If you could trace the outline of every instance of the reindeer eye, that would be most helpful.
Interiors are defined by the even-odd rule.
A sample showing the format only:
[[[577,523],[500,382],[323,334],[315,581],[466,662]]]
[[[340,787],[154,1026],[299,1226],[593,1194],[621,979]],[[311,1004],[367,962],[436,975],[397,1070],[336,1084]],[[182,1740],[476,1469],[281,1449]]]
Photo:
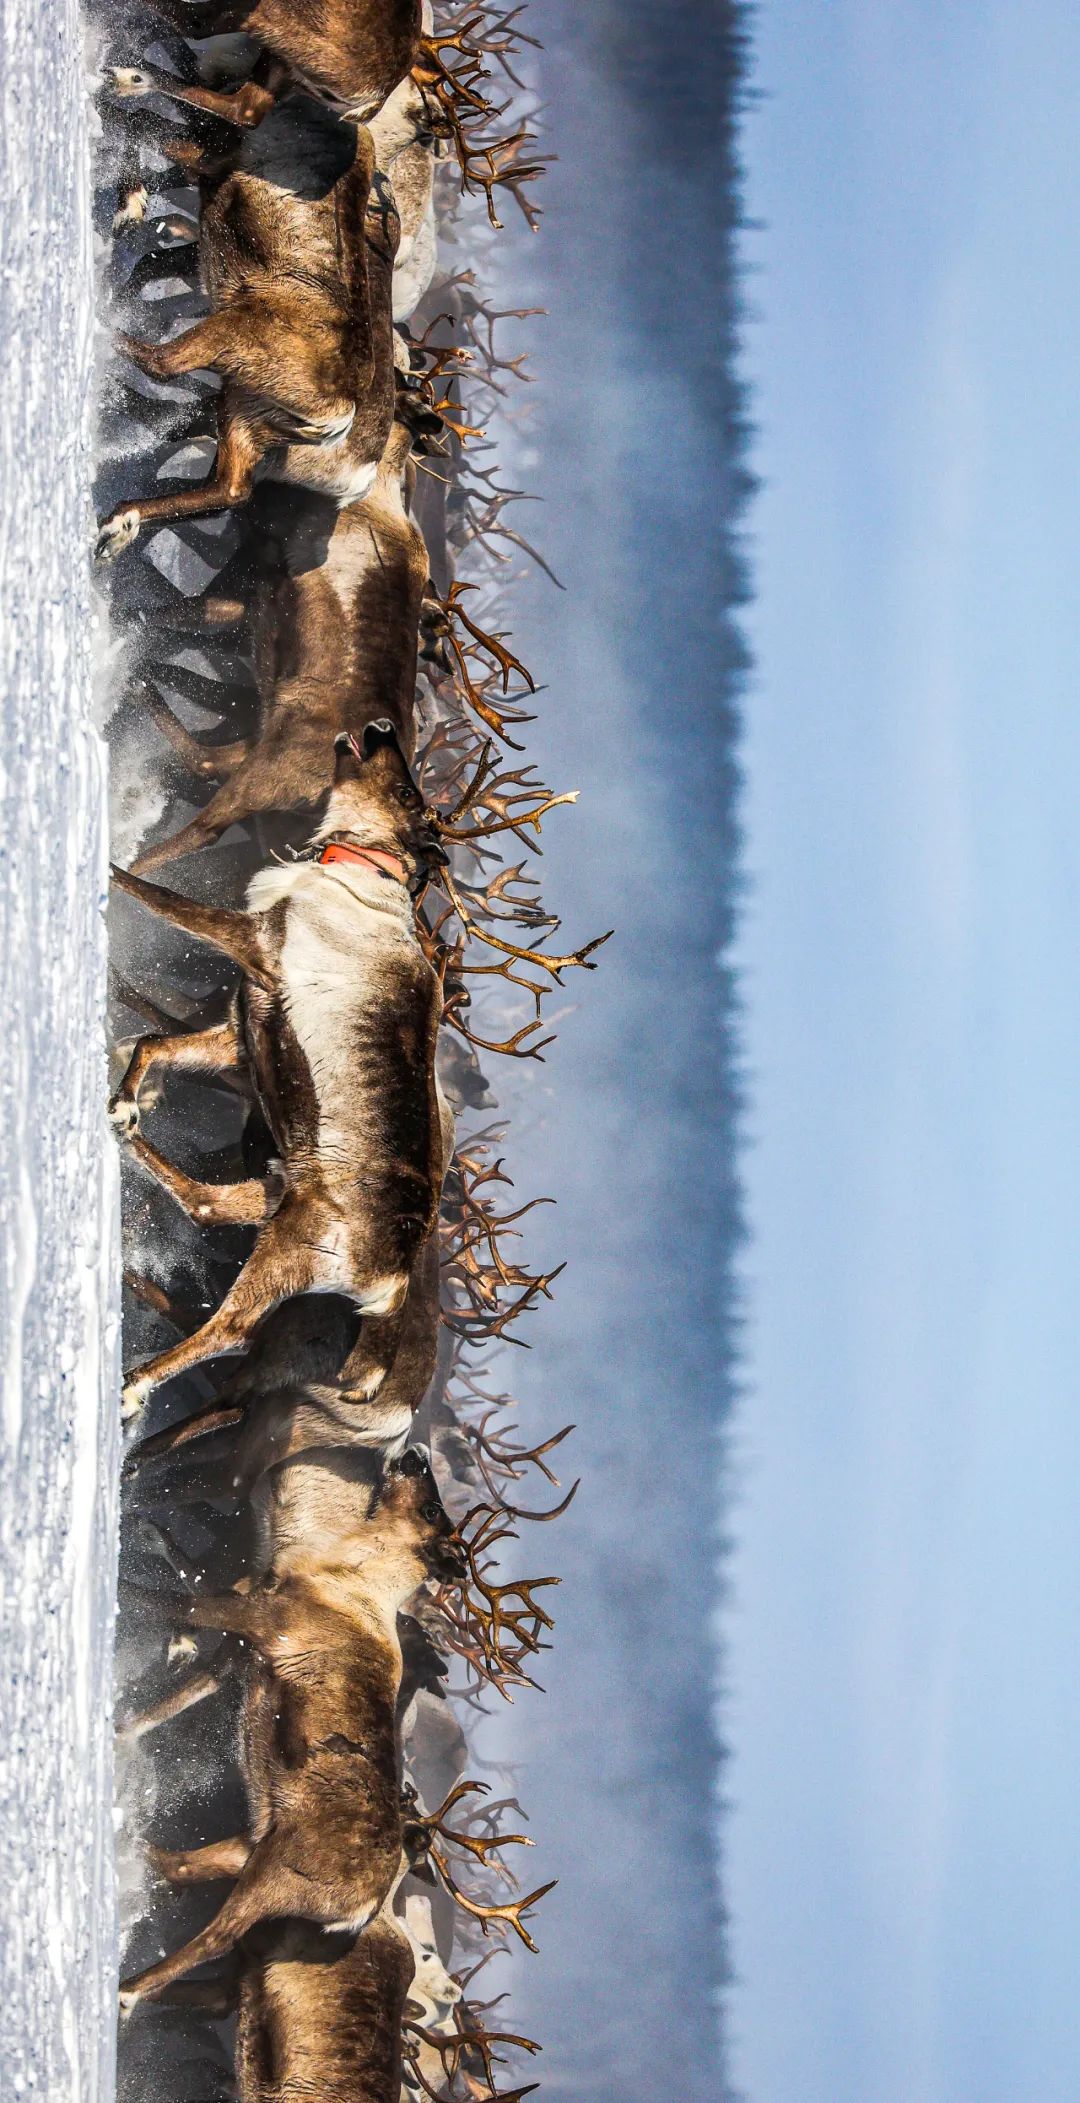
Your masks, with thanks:
[[[422,1508],[421,1515],[424,1520],[429,1523],[436,1523],[442,1516],[442,1507],[438,1504],[432,1502],[427,1504]]]
[[[408,808],[417,806],[421,800],[414,790],[407,788],[402,788],[397,791],[397,799],[401,805]]]

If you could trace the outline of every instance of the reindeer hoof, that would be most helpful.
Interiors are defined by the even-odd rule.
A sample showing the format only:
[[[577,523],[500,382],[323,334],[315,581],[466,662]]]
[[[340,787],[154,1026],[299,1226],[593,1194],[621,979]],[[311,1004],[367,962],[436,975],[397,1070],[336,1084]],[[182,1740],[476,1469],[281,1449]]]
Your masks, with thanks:
[[[140,519],[137,507],[116,513],[100,526],[95,552],[96,560],[101,564],[112,562],[128,547],[134,543],[139,533]]]
[[[112,224],[112,231],[115,236],[126,228],[142,224],[145,219],[149,201],[149,192],[145,186],[140,185],[130,191],[124,198],[113,217]]]
[[[109,1106],[109,1116],[114,1129],[120,1138],[127,1138],[133,1135],[139,1127],[140,1117],[139,1105],[129,1098],[115,1097]]]
[[[151,76],[137,68],[106,68],[103,75],[104,84],[118,96],[124,99],[149,95],[154,91],[154,82]]]
[[[145,1376],[136,1375],[124,1384],[121,1391],[121,1417],[125,1423],[140,1414],[152,1390],[153,1382]]]
[[[171,1638],[167,1646],[166,1657],[169,1665],[191,1662],[198,1654],[198,1644],[196,1638],[189,1634],[181,1634]]]
[[[122,1984],[118,1994],[119,2010],[122,2017],[128,2017],[139,2001],[140,1997],[137,1991],[125,1988]]]

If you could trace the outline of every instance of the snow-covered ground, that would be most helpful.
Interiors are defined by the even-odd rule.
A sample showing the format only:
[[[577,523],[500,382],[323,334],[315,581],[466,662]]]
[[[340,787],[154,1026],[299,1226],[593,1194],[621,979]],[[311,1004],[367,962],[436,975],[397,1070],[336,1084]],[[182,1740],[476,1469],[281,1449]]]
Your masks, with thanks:
[[[65,2103],[105,2103],[111,2094],[115,1996],[110,1702],[118,1418],[116,1396],[117,1176],[104,1116],[105,943],[101,913],[106,877],[105,769],[92,718],[92,619],[89,580],[93,303],[88,158],[80,23],[75,0],[0,0],[0,339],[5,353],[0,403],[0,794],[0,983],[5,1053],[0,1081],[0,1331],[4,1359],[0,1493],[0,1866],[0,2094]]]

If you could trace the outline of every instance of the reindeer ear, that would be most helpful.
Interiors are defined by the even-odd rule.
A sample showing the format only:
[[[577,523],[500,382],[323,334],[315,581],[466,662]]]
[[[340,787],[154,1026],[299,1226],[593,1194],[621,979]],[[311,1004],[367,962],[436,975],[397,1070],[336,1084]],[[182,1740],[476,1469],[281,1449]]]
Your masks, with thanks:
[[[334,771],[333,778],[335,785],[346,781],[358,779],[362,771],[364,757],[355,739],[348,733],[341,733],[334,740]]]
[[[390,746],[402,757],[400,745],[395,727],[389,718],[383,717],[370,721],[365,727],[363,733],[363,760],[369,760],[376,751],[385,746]]]
[[[403,1475],[413,1477],[423,1476],[427,1471],[428,1465],[426,1457],[419,1449],[412,1447],[406,1450],[394,1464],[394,1472]]]

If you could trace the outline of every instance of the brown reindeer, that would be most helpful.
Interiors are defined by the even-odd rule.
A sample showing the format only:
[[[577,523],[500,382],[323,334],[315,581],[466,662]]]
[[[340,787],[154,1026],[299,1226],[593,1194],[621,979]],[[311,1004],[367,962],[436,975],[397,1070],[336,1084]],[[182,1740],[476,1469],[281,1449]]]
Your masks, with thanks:
[[[113,1104],[113,1115],[136,1157],[198,1222],[259,1225],[256,1248],[217,1311],[195,1334],[150,1361],[124,1387],[124,1409],[133,1413],[155,1385],[214,1356],[242,1351],[260,1318],[283,1300],[306,1293],[342,1293],[366,1315],[400,1319],[413,1268],[435,1226],[451,1121],[435,1075],[435,1050],[442,1005],[440,982],[418,942],[411,896],[434,863],[446,860],[388,720],[369,724],[362,742],[339,737],[332,788],[313,842],[318,858],[263,869],[251,883],[245,912],[208,907],[117,870],[115,884],[169,921],[229,956],[241,967],[240,989],[227,1021],[205,1031],[139,1041]],[[223,1186],[196,1181],[167,1162],[137,1133],[140,1087],[157,1066],[245,1075],[255,1089],[281,1160],[274,1175]],[[387,1360],[369,1375],[373,1394],[393,1361],[395,1321],[386,1320]]]
[[[374,1397],[370,1392],[373,1375],[388,1355],[378,1333],[379,1321],[359,1315],[354,1303],[335,1295],[310,1295],[286,1302],[262,1320],[236,1373],[211,1405],[137,1445],[126,1458],[125,1473],[136,1483],[139,1502],[259,1498],[261,1479],[313,1451],[360,1448],[394,1457],[408,1441],[414,1416],[435,1372],[439,1327],[440,1244],[433,1234],[415,1264],[397,1332],[393,1361]]]
[[[415,696],[419,616],[429,569],[424,541],[406,512],[402,489],[411,441],[407,426],[396,421],[369,497],[332,515],[321,560],[311,560],[303,533],[286,538],[281,559],[256,582],[252,629],[261,721],[252,742],[230,742],[220,749],[196,739],[156,693],[151,694],[155,719],[183,761],[202,779],[218,774],[221,783],[204,809],[177,833],[144,851],[132,866],[139,875],[212,844],[230,826],[269,812],[308,810],[317,802],[327,754],[342,732],[358,736],[378,717],[391,721],[403,753],[411,763],[415,750]],[[214,632],[222,597],[215,586],[206,613],[206,632]]]
[[[242,1760],[251,1809],[251,1832],[189,1850],[150,1850],[151,1862],[174,1885],[236,1877],[234,1889],[208,1927],[177,1951],[121,1986],[121,2007],[160,1993],[193,1968],[223,1956],[261,1922],[297,1919],[353,1936],[362,1932],[381,1910],[400,1870],[403,1810],[396,1710],[402,1667],[396,1620],[400,1608],[428,1575],[461,1576],[462,1554],[425,1458],[412,1449],[387,1471],[376,1507],[354,1526],[350,1512],[328,1517],[312,1541],[291,1543],[276,1559],[264,1583],[247,1592],[169,1601],[177,1619],[188,1628],[212,1628],[241,1637],[255,1652],[242,1723]]]
[[[284,2103],[284,2099],[308,2097],[321,2103],[401,2103],[403,2021],[415,1964],[410,1938],[387,1905],[359,1937],[334,1936],[298,1922],[260,1932],[241,1973],[236,2054],[236,2103]]]
[[[318,2098],[320,2103],[402,2103],[403,2029],[412,1996],[418,1961],[409,1929],[393,1912],[392,1895],[361,1936],[333,1933],[297,1920],[262,1925],[247,1936],[243,1953],[210,1982],[180,1982],[160,1994],[162,2004],[186,2008],[216,2019],[237,2015],[235,2066],[228,2090],[238,2103],[285,2103],[285,2099]]]
[[[248,502],[257,474],[320,491],[339,506],[359,501],[372,488],[393,422],[396,392],[393,278],[400,226],[387,169],[427,124],[424,93],[411,81],[373,131],[333,123],[312,104],[282,107],[222,168],[206,164],[198,257],[211,312],[182,333],[156,345],[123,335],[118,344],[145,373],[163,381],[202,369],[220,374],[216,458],[209,481],[162,496],[122,503],[101,523],[98,558],[111,561],[134,542],[143,528],[214,514]]]
[[[212,1406],[138,1446],[127,1458],[125,1474],[138,1508],[194,1500],[250,1502],[255,1524],[245,1560],[246,1577],[263,1583],[293,1548],[321,1541],[327,1554],[338,1531],[360,1528],[370,1505],[375,1469],[404,1450],[416,1411],[434,1373],[439,1319],[439,1248],[433,1236],[414,1272],[392,1368],[374,1401],[366,1399],[373,1348],[362,1339],[349,1350],[360,1324],[354,1308],[341,1298],[315,1295],[285,1303],[263,1322],[236,1378]],[[198,1664],[158,1702],[121,1720],[119,1736],[138,1739],[216,1695],[244,1658],[233,1644],[219,1649],[210,1668]],[[429,1684],[433,1659],[427,1655],[423,1631],[417,1628],[411,1657],[421,1684]],[[154,1528],[169,1551],[168,1537]]]
[[[155,11],[185,36],[196,39],[241,32],[257,40],[264,54],[251,79],[233,91],[219,92],[144,68],[117,70],[108,77],[124,97],[159,93],[245,129],[261,123],[287,88],[298,84],[341,116],[368,123],[415,64],[421,47],[422,0],[151,0]]]

